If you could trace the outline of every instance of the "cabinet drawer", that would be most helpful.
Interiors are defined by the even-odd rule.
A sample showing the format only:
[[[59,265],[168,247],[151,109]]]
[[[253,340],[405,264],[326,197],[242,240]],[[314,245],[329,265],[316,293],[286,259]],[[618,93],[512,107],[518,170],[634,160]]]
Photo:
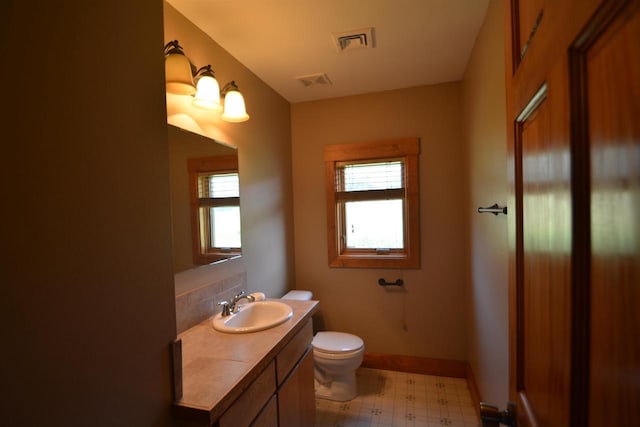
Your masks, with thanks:
[[[234,427],[249,426],[276,391],[275,378],[275,365],[273,360],[256,379],[251,384],[222,416],[219,420],[219,427]]]
[[[299,332],[298,332],[278,355],[276,359],[277,381],[278,386],[280,386],[294,367],[310,346],[313,338],[312,321],[310,318]]]

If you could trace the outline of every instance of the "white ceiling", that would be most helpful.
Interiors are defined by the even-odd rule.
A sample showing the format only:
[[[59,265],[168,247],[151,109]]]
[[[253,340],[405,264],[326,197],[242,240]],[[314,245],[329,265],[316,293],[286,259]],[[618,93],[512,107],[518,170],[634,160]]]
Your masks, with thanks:
[[[167,0],[174,7],[282,96],[291,103],[461,80],[490,0],[197,0]],[[375,44],[373,49],[354,49],[339,53],[332,38],[332,34],[373,26]],[[333,84],[305,87],[296,77],[325,72]]]

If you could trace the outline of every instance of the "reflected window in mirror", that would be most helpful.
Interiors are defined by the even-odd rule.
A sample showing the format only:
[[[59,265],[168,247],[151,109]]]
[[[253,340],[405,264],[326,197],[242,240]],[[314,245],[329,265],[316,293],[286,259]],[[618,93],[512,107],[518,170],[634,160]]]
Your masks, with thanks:
[[[240,255],[241,251],[241,231],[239,181],[237,156],[225,156],[227,155],[188,159],[188,165],[190,189],[193,256],[194,264],[207,264]]]

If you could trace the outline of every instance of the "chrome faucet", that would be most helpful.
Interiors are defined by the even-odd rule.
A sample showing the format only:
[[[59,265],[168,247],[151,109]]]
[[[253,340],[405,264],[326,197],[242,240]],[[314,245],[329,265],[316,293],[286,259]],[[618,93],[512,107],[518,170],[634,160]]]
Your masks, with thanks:
[[[236,295],[235,295],[230,306],[230,311],[233,315],[233,313],[237,313],[239,309],[238,302],[243,299],[245,299],[250,302],[254,302],[255,301],[255,297],[251,294],[247,294],[243,291]]]
[[[233,297],[231,301],[222,301],[216,305],[222,306],[222,311],[221,316],[225,317],[238,312],[239,308],[238,302],[243,299],[247,299],[250,303],[255,301],[255,297],[251,294],[247,294],[243,291]]]

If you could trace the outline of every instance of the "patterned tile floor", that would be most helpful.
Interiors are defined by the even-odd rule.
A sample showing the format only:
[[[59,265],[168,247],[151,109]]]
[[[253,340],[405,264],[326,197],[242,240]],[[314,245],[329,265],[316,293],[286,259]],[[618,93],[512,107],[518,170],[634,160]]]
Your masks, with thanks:
[[[478,427],[480,424],[473,405],[467,383],[465,379],[442,377],[364,368],[360,368],[357,372],[359,396],[348,402],[338,402],[322,399],[316,399],[316,427],[371,427],[375,426],[394,427],[438,427],[442,426],[461,427]]]

